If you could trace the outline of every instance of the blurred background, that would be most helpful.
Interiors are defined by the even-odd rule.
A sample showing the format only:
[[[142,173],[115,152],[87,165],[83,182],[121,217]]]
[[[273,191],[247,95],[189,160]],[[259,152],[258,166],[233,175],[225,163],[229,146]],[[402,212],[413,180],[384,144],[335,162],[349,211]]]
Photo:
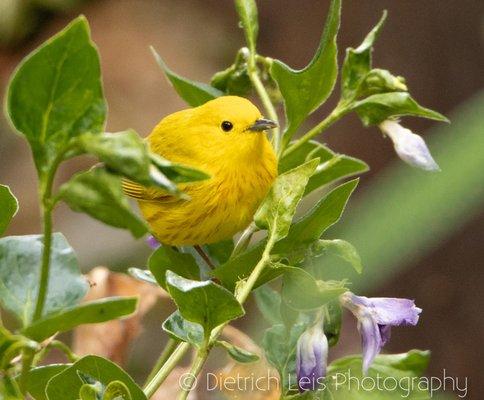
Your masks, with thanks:
[[[422,105],[438,110],[451,118],[453,124],[444,126],[427,120],[405,119],[403,125],[423,134],[443,172],[429,175],[414,170],[398,161],[389,141],[383,139],[376,129],[364,129],[356,116],[349,116],[328,130],[323,139],[333,150],[366,160],[372,169],[363,177],[342,221],[326,236],[350,240],[359,250],[366,269],[362,276],[351,275],[354,291],[370,296],[412,297],[424,311],[418,327],[395,329],[393,339],[385,350],[389,352],[401,352],[411,348],[429,349],[433,352],[428,376],[455,376],[469,379],[468,398],[477,399],[484,391],[481,369],[484,359],[481,342],[484,334],[483,258],[484,140],[484,2],[477,0],[381,0],[363,1],[349,0],[344,2],[339,43],[341,58],[347,46],[357,46],[380,17],[383,9],[389,9],[389,18],[376,46],[374,65],[405,77],[411,93]],[[152,44],[176,72],[196,80],[208,81],[213,73],[228,66],[244,40],[232,2],[211,0],[0,0],[0,89],[3,94],[10,74],[24,56],[80,13],[87,15],[101,58],[105,92],[109,106],[108,131],[134,128],[144,137],[162,117],[183,107],[183,103],[165,80],[147,48]],[[293,67],[302,68],[310,60],[318,44],[329,2],[325,0],[259,0],[260,26],[259,53],[283,60]],[[55,227],[65,234],[78,253],[82,267],[86,271],[97,265],[107,265],[113,270],[123,270],[129,266],[143,266],[149,251],[143,240],[136,242],[127,233],[109,228],[61,205],[56,214]],[[0,118],[0,182],[9,185],[20,201],[20,209],[8,234],[39,233],[35,172],[26,142],[10,130],[2,114]],[[171,310],[167,304],[159,304],[145,316],[145,330],[132,345],[138,349],[127,358],[127,368],[139,376],[146,373],[162,346],[160,322]],[[353,320],[347,320],[340,344],[332,357],[358,352],[360,347]],[[90,165],[90,160],[80,159],[69,163],[59,174],[59,181]],[[325,260],[329,274],[352,274],[347,267]],[[334,97],[310,119],[309,124],[319,121],[338,100]],[[251,321],[245,318],[239,325],[246,331],[253,329]]]

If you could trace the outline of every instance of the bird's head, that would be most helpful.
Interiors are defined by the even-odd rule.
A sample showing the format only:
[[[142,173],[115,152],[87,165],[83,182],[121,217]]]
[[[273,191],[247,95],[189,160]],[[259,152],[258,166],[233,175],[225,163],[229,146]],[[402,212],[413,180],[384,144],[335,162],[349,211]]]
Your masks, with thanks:
[[[273,121],[263,118],[258,108],[248,100],[244,98],[236,96],[222,96],[206,103],[198,108],[194,109],[194,116],[201,119],[200,125],[204,125],[213,135],[225,140],[250,140],[254,135],[276,127],[278,125]]]
[[[277,126],[275,122],[262,117],[261,113],[255,105],[245,98],[234,96],[222,96],[206,103],[192,110],[191,125],[196,127],[195,134],[204,142],[200,145],[215,157],[219,156],[239,158],[255,153],[267,143],[265,132]]]
[[[188,164],[201,166],[205,164],[212,166],[240,163],[255,162],[268,151],[273,152],[264,132],[277,126],[275,122],[264,118],[258,108],[247,99],[235,96],[222,96],[197,107],[176,113],[164,119],[150,139],[151,139],[152,148],[156,151],[157,136],[160,140],[168,141],[174,161],[184,162]]]

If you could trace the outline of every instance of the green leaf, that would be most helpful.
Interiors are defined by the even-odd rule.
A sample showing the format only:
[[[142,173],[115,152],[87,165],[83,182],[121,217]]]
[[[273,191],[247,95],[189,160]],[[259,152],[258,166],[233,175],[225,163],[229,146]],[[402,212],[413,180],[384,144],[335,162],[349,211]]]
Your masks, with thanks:
[[[200,270],[194,258],[191,254],[181,252],[169,246],[161,246],[152,253],[148,260],[148,266],[151,272],[160,286],[166,290],[167,290],[166,277],[166,272],[170,270],[185,278],[196,280],[200,280]]]
[[[284,238],[288,234],[292,219],[295,213],[297,205],[301,199],[310,176],[314,173],[319,161],[317,158],[308,162],[278,176],[273,184],[269,193],[261,204],[254,217],[254,221],[258,227],[269,230],[269,235],[273,236],[277,240]]]
[[[157,285],[157,282],[151,271],[133,267],[132,267],[128,269],[128,271],[129,275],[141,281],[156,285]]]
[[[295,248],[298,244],[311,242],[320,238],[325,231],[339,220],[346,206],[348,200],[358,183],[358,179],[355,179],[338,186],[321,199],[312,209],[292,226],[287,238],[276,244],[274,252],[283,252],[292,248]]]
[[[406,92],[393,92],[391,93],[376,94],[355,102],[352,107],[357,113],[365,126],[377,125],[389,118],[396,118],[402,116],[416,116],[445,122],[449,122],[447,118],[438,112],[422,107]]]
[[[257,6],[255,0],[235,0],[235,7],[240,18],[240,22],[245,34],[246,40],[250,51],[255,54],[256,45],[258,34],[259,29],[258,20],[258,15]]]
[[[227,261],[230,257],[234,249],[234,243],[232,239],[227,240],[212,244],[209,244],[204,246],[207,251],[209,256],[214,259],[219,263],[223,263]]]
[[[350,99],[355,97],[362,82],[371,69],[371,57],[374,43],[378,36],[385,22],[388,13],[385,10],[380,20],[374,28],[368,34],[360,45],[356,49],[352,48],[348,48],[346,51],[346,56],[343,64],[341,80],[342,86],[342,99]]]
[[[266,242],[264,239],[255,246],[243,253],[235,257],[230,259],[225,263],[217,267],[211,272],[212,276],[220,280],[225,287],[232,291],[234,290],[238,281],[248,277],[262,255]]]
[[[210,334],[211,330],[221,324],[239,317],[243,315],[244,311],[241,305],[231,292],[209,280],[205,281],[197,281],[186,279],[171,271],[167,271],[166,275],[167,289],[177,305],[181,315],[189,321],[198,323],[204,327],[204,332],[206,337]]]
[[[232,344],[222,340],[217,340],[216,345],[223,347],[228,353],[231,358],[240,363],[250,363],[254,362],[259,361],[260,357],[256,354],[248,351]]]
[[[38,320],[23,330],[22,333],[26,336],[38,341],[41,341],[53,335],[54,333],[67,331],[79,325],[104,322],[126,316],[135,312],[137,304],[137,297],[111,297],[85,303],[73,307],[65,308],[61,311]]]
[[[102,400],[131,400],[132,398],[128,388],[123,382],[119,381],[114,381],[109,383],[105,390],[103,395]]]
[[[11,236],[0,239],[0,301],[3,307],[11,312],[26,326],[31,322],[35,307],[35,301],[37,297],[41,260],[41,254],[43,246],[43,235],[26,235],[24,236]],[[63,235],[59,233],[53,233],[48,290],[44,308],[43,317],[52,313],[77,304],[87,292],[89,286],[86,280],[81,274],[74,252]]]
[[[132,400],[148,400],[143,392],[128,374],[115,364],[108,360],[98,356],[90,355],[81,359],[51,379],[47,386],[46,392],[48,400],[77,400],[80,389],[85,382],[81,379],[79,375],[88,375],[104,386],[108,386],[112,382],[122,382],[127,388],[131,396]]]
[[[252,83],[248,73],[247,64],[250,53],[247,47],[242,47],[237,53],[235,62],[227,68],[214,74],[211,79],[211,85],[228,95],[245,96],[249,93],[252,88]]]
[[[356,272],[361,273],[363,269],[360,257],[355,247],[350,243],[346,241],[339,239],[335,239],[333,240],[320,240],[316,242],[313,246],[313,251],[318,254],[322,253],[327,251],[336,253],[340,257],[352,265]]]
[[[375,94],[391,92],[406,92],[408,89],[404,78],[400,76],[395,76],[387,70],[374,68],[363,79],[359,86],[355,97],[358,98],[369,96]]]
[[[146,223],[133,213],[127,199],[124,195],[122,190],[120,177],[109,172],[103,168],[93,168],[91,170],[77,174],[66,183],[62,185],[59,191],[59,197],[67,203],[73,211],[83,212],[109,225],[120,228],[127,229],[131,232],[134,237],[138,238],[144,235],[148,229]]]
[[[211,176],[206,173],[195,168],[180,164],[172,162],[164,158],[159,155],[154,153],[150,153],[150,157],[152,162],[162,174],[166,176],[170,181],[177,183],[190,182],[208,179]]]
[[[294,70],[278,60],[274,60],[270,71],[271,75],[278,85],[284,99],[287,122],[286,141],[290,138],[309,114],[316,110],[330,95],[336,82],[338,66],[337,61],[337,50],[336,39],[340,22],[341,0],[332,0],[325,26],[318,49],[311,62],[302,70]]]
[[[207,84],[190,80],[175,73],[170,69],[167,66],[161,57],[152,46],[151,49],[152,53],[156,61],[180,97],[188,104],[193,107],[199,106],[224,94],[224,93],[213,87]]]
[[[204,331],[203,326],[195,322],[191,322],[182,317],[182,316],[178,310],[172,314],[164,321],[162,326],[163,330],[167,332],[171,336],[176,339],[193,344],[197,347],[202,347],[204,340]]]
[[[16,198],[10,190],[8,186],[0,184],[0,236],[4,233],[11,220],[18,210],[18,202]]]
[[[102,90],[99,59],[97,51],[90,39],[89,28],[86,18],[82,16],[73,21],[63,30],[47,41],[23,60],[15,72],[9,84],[7,96],[7,112],[14,127],[26,137],[30,144],[38,171],[44,170],[63,149],[71,138],[88,131],[96,133],[103,130],[106,114],[106,106]]]
[[[358,179],[356,179],[345,183],[335,188],[319,201],[309,212],[290,227],[287,237],[276,243],[274,247],[273,254],[277,254],[281,256],[286,256],[306,248],[308,244],[320,238],[323,233],[340,219],[349,198],[358,183]],[[220,280],[224,286],[232,290],[234,289],[236,284],[239,280],[247,278],[259,260],[265,247],[265,241],[262,241],[254,247],[236,257],[229,260],[212,271],[212,275]],[[259,280],[258,285],[264,284],[264,280]]]
[[[288,388],[292,381],[293,385],[297,381],[295,377],[296,363],[296,350],[297,340],[307,327],[307,323],[299,322],[294,324],[288,329],[282,324],[275,325],[265,331],[262,343],[267,360],[276,368],[279,373],[282,382],[283,394]]]
[[[283,284],[281,294],[282,300],[290,307],[296,310],[306,311],[316,309],[336,299],[348,289],[340,282],[326,281],[317,281],[311,274],[300,268],[290,267],[286,267],[283,277]]]
[[[427,367],[430,353],[427,351],[413,350],[407,353],[392,355],[380,355],[376,357],[367,374],[367,380],[384,382],[386,379],[387,385],[377,385],[370,390],[362,384],[362,365],[361,356],[351,356],[336,360],[329,365],[326,382],[328,386],[325,392],[330,398],[337,400],[358,400],[362,399],[393,400],[401,399],[403,397],[415,400],[422,400],[431,398],[424,385],[419,384],[419,377]],[[350,377],[355,382],[360,382],[359,386],[350,384]],[[395,387],[392,391],[385,388]]]
[[[316,141],[309,141],[302,145],[295,151],[282,158],[279,163],[279,172],[281,173],[303,163],[309,159],[316,157],[320,159],[320,163],[315,172],[310,178],[305,190],[305,195],[324,186],[335,182],[339,180],[353,176],[360,173],[366,172],[369,168],[365,162],[355,158],[334,152],[327,147]]]
[[[282,320],[280,312],[281,298],[280,294],[268,285],[265,285],[260,287],[254,292],[255,296],[256,303],[261,314],[269,323],[274,324],[281,323]]]
[[[29,372],[28,383],[27,390],[32,397],[36,400],[47,400],[47,397],[45,391],[47,385],[50,379],[63,371],[71,365],[67,364],[50,364],[50,365],[33,368]]]
[[[95,156],[109,168],[135,181],[145,185],[153,185],[154,183],[151,178],[150,173],[151,160],[146,143],[141,139],[135,131],[131,130],[112,134],[108,133],[94,134],[89,132],[81,135],[76,139],[77,146],[81,151]]]

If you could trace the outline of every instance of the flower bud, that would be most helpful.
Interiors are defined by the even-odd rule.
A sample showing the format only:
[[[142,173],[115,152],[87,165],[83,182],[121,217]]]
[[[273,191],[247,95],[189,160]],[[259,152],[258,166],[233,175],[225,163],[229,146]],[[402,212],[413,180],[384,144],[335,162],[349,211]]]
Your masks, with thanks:
[[[299,338],[297,343],[296,364],[297,381],[300,392],[307,391],[315,391],[320,385],[321,381],[326,375],[328,348],[328,342],[321,324],[317,324],[306,330]]]
[[[439,167],[432,157],[428,148],[424,140],[419,135],[415,134],[410,130],[403,127],[396,121],[390,120],[386,120],[379,125],[380,129],[392,140],[396,152],[401,159],[410,165],[428,171],[440,171]]]

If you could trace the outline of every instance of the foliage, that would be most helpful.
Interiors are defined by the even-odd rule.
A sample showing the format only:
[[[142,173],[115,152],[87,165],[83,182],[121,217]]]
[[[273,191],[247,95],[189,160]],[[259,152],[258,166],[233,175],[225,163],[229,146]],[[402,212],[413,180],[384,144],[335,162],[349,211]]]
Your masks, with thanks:
[[[135,312],[137,298],[115,297],[80,303],[90,286],[79,271],[75,253],[61,233],[53,233],[52,214],[60,201],[113,227],[128,230],[136,239],[146,234],[150,228],[131,208],[120,187],[124,178],[183,198],[179,183],[211,179],[204,172],[172,162],[153,152],[131,128],[114,134],[104,132],[107,108],[103,93],[98,52],[91,40],[87,21],[82,15],[24,59],[11,77],[6,99],[6,113],[14,128],[29,142],[38,174],[43,227],[43,235],[8,236],[0,239],[0,305],[17,319],[20,326],[9,329],[0,324],[0,393],[9,400],[22,398],[28,393],[37,400],[73,399],[90,400],[149,399],[191,346],[198,351],[191,367],[192,379],[179,396],[186,399],[213,346],[223,348],[237,363],[257,363],[259,355],[218,338],[227,323],[244,315],[243,305],[254,289],[259,309],[269,324],[262,342],[267,360],[279,371],[283,398],[360,398],[346,386],[336,392],[331,385],[317,391],[297,394],[296,368],[299,343],[307,329],[321,326],[330,346],[337,344],[342,320],[341,294],[348,292],[348,280],[329,280],[316,259],[327,253],[334,253],[361,273],[363,264],[355,247],[346,240],[322,237],[330,227],[339,221],[359,179],[339,182],[368,170],[367,163],[346,155],[338,154],[313,139],[341,117],[354,111],[365,126],[378,125],[386,120],[408,115],[446,121],[444,116],[420,105],[409,95],[404,79],[382,69],[372,67],[371,54],[387,13],[358,47],[348,49],[341,71],[341,94],[335,109],[322,121],[293,141],[308,117],[331,96],[338,76],[337,41],[341,15],[341,0],[332,0],[320,43],[311,62],[299,72],[282,62],[257,54],[258,14],[255,0],[235,0],[247,45],[238,51],[233,64],[214,75],[210,84],[192,81],[173,72],[152,48],[157,63],[181,98],[194,107],[225,94],[250,95],[252,90],[262,103],[266,115],[278,122],[277,105],[282,101],[286,118],[285,130],[273,129],[272,142],[278,157],[279,175],[253,217],[253,222],[235,243],[232,239],[202,247],[216,268],[208,272],[205,263],[192,249],[161,246],[149,257],[147,270],[132,268],[130,274],[166,290],[178,309],[163,322],[163,330],[179,345],[170,350],[165,363],[156,366],[147,385],[142,390],[124,370],[102,357],[88,356],[69,364],[37,366],[45,353],[43,343],[58,332],[68,331],[80,325],[125,317]],[[376,357],[369,374],[376,371],[392,377],[421,375],[429,358],[427,353],[414,351],[401,355]],[[62,162],[81,155],[91,155],[102,164],[78,173],[57,188],[53,180]],[[0,185],[0,234],[3,234],[18,208],[17,201],[8,187]],[[361,373],[361,356],[338,359],[327,368],[328,379],[341,372]],[[310,204],[308,212],[296,218],[299,202]],[[263,239],[251,246],[251,236],[258,231]],[[370,393],[396,399],[399,392]],[[270,288],[268,281],[280,286],[280,291]]]

